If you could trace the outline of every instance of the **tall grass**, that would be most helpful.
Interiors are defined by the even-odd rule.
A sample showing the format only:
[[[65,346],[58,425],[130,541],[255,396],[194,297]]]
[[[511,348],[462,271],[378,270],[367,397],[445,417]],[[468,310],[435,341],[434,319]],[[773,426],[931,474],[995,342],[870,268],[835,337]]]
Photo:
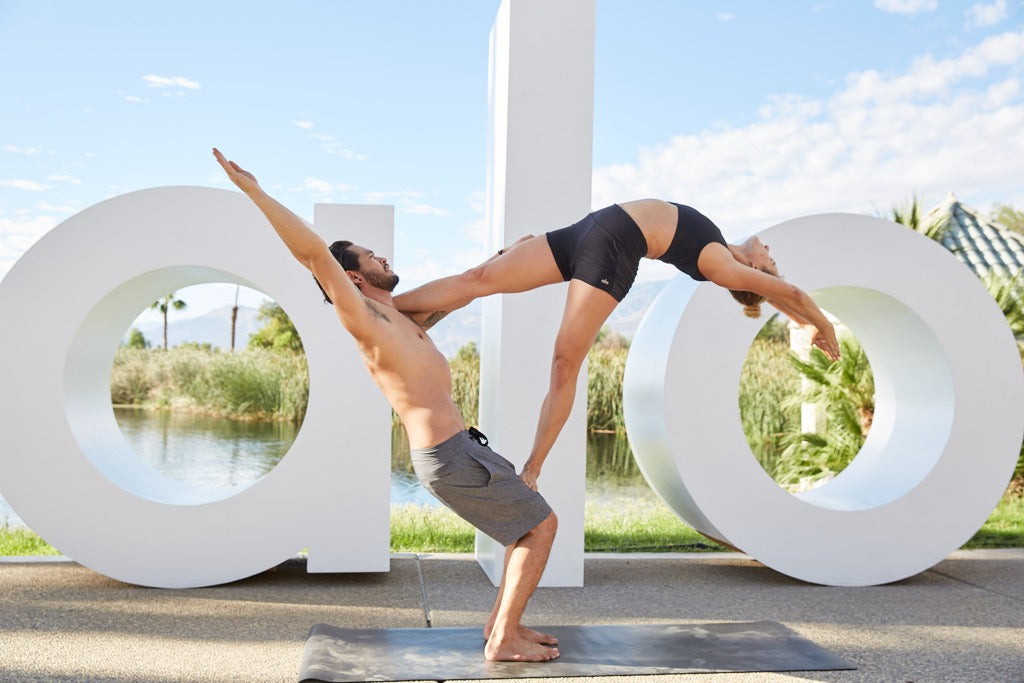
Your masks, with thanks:
[[[588,356],[587,424],[590,431],[609,431],[624,432],[624,425],[622,399],[622,383],[628,349],[595,346]]]
[[[754,339],[741,373],[738,398],[742,427],[748,443],[755,458],[766,472],[777,480],[784,477],[782,455],[785,448],[785,435],[793,430],[800,431],[800,407],[792,406],[787,399],[800,392],[800,376],[789,359],[789,345],[787,340],[770,337]]]
[[[309,380],[305,357],[301,354],[252,349],[236,353],[229,353],[198,348],[181,347],[170,350],[136,349],[121,348],[116,352],[111,375],[111,399],[114,404],[125,404],[188,409],[211,414],[247,418],[289,420],[299,422],[304,418],[307,403]]]
[[[450,361],[452,380],[452,393],[454,401],[459,409],[465,424],[470,425],[477,425],[479,421],[479,392],[480,370],[480,355],[474,342],[469,342],[460,349]]]
[[[305,415],[309,378],[303,354],[255,349],[231,353],[193,347],[179,347],[168,351],[124,348],[117,350],[111,375],[111,398],[113,403],[184,409],[234,417],[301,421]],[[771,322],[753,342],[740,377],[738,400],[743,430],[754,457],[777,482],[790,483],[816,471],[838,471],[855,454],[860,442],[845,447],[834,428],[826,438],[800,434],[800,373],[792,360],[785,331]],[[625,433],[622,404],[622,381],[629,343],[609,337],[593,347],[588,360],[587,422],[589,430]],[[823,379],[814,396],[829,405],[829,421],[834,427],[849,423],[851,434],[858,436],[859,425],[870,422],[869,408],[862,399],[873,394],[873,387],[856,377],[870,378],[870,369],[860,350],[844,341],[843,361],[830,368],[818,368]],[[472,341],[451,358],[453,396],[466,424],[478,424],[480,355]],[[835,392],[857,394],[845,414],[837,408]],[[1024,443],[1014,476],[1024,477]]]

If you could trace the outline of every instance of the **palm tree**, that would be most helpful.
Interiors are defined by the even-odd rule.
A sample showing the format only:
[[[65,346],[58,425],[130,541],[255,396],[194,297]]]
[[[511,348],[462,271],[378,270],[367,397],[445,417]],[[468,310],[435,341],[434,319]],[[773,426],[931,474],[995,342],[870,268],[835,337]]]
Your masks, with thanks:
[[[175,293],[173,291],[165,297],[155,302],[151,305],[151,309],[158,310],[163,314],[163,347],[166,351],[168,347],[168,340],[167,336],[168,326],[168,310],[173,307],[176,310],[181,310],[187,307],[186,302],[175,298]]]
[[[922,221],[924,217],[919,198],[915,194],[906,206],[892,205],[889,219],[894,222],[910,228],[935,241],[940,242],[950,227],[947,222],[940,220]]]
[[[1003,272],[991,270],[984,280],[984,284],[1001,309],[1017,341],[1018,349],[1023,363],[1024,361],[1024,271],[1018,273],[1012,277]],[[1014,473],[1017,491],[1024,490],[1024,442],[1022,442],[1020,453]]]
[[[1012,276],[1003,271],[992,269],[983,280],[986,288],[998,304],[1019,344],[1024,344],[1024,270]]]
[[[802,394],[783,401],[784,407],[797,406],[804,402],[826,405],[827,435],[795,432],[784,435],[781,441],[783,448],[774,476],[782,476],[784,483],[795,484],[803,477],[815,478],[838,474],[858,453],[871,427],[874,411],[874,380],[866,354],[855,338],[845,336],[840,339],[841,353],[839,360],[832,361],[816,348],[812,349],[808,361],[801,360],[796,354],[790,354],[790,361],[802,376],[810,380],[809,388]]]
[[[236,285],[236,292],[234,304],[231,314],[231,322],[230,343],[231,351],[235,350],[236,329],[238,309],[238,301],[240,289],[240,285]]]

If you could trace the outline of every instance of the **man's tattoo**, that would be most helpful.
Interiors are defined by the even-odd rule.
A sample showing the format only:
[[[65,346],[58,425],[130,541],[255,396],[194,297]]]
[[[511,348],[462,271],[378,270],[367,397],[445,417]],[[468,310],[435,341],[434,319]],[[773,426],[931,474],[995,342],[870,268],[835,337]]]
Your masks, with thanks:
[[[377,317],[386,321],[390,322],[390,318],[381,310],[369,299],[364,299],[365,302],[370,311]]]
[[[448,311],[440,311],[440,310],[432,313],[425,317],[419,324],[420,327],[425,330],[429,329],[436,324],[442,319],[448,315]]]

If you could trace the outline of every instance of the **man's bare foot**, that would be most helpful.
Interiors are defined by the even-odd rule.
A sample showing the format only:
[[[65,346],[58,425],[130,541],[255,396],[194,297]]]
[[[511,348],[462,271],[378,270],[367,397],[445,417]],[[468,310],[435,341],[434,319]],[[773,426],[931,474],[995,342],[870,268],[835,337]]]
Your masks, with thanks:
[[[557,637],[553,635],[540,632],[522,625],[519,625],[519,635],[524,639],[531,642],[549,646],[556,646],[559,642]],[[489,639],[489,633],[485,631],[485,641]]]
[[[499,643],[496,638],[488,641],[485,646],[485,658],[489,661],[522,661],[533,662],[548,661],[557,658],[560,654],[557,648],[547,647],[538,643],[532,642],[521,637],[516,638]]]

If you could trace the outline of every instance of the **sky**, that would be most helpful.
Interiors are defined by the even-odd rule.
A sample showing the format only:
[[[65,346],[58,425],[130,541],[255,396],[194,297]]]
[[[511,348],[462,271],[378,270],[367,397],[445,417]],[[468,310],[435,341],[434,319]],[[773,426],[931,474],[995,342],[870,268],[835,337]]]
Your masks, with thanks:
[[[46,231],[94,203],[135,190],[172,184],[232,188],[209,153],[214,145],[255,173],[266,190],[307,220],[318,202],[384,203],[396,206],[396,248],[390,259],[405,288],[476,264],[490,253],[485,237],[488,40],[499,0],[146,1],[0,0],[0,278]],[[878,215],[917,196],[928,209],[953,191],[961,201],[985,212],[998,202],[1024,209],[1024,0],[790,0],[776,4],[752,0],[596,0],[596,29],[592,206],[652,196],[696,206],[734,239],[800,215],[840,211]],[[182,293],[194,315],[235,301],[233,284]],[[645,264],[640,279],[666,279],[676,272],[661,264]],[[250,292],[240,303],[257,304],[260,296]],[[535,226],[534,233],[563,226]]]

